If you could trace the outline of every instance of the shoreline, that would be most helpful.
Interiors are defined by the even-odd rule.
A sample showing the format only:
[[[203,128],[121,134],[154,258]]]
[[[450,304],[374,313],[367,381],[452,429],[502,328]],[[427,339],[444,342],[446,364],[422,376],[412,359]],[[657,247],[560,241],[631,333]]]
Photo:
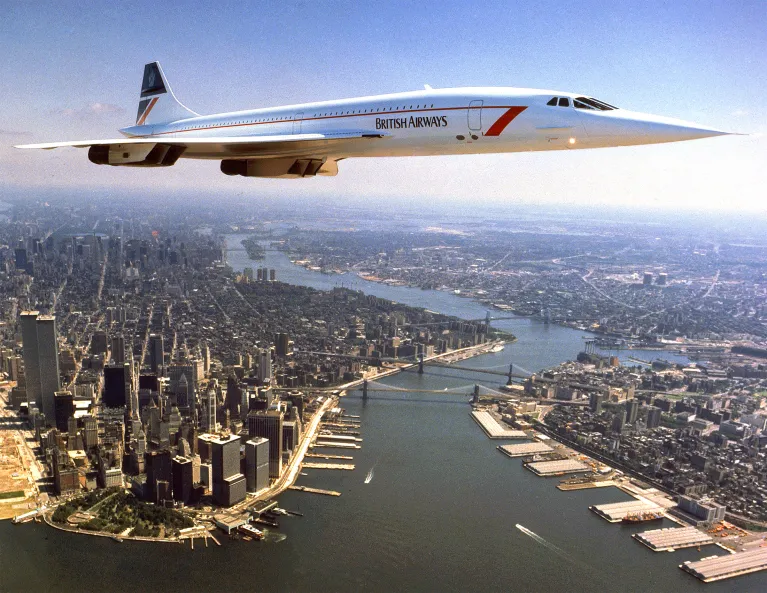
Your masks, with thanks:
[[[362,384],[366,380],[372,380],[388,377],[418,366],[418,362],[410,363],[335,387],[325,389],[324,391],[339,391],[338,396],[330,396],[315,413],[309,424],[309,428],[304,434],[299,449],[281,478],[271,487],[227,509],[220,509],[224,512],[243,512],[260,502],[274,499],[294,485],[298,478],[302,464],[311,444],[314,440],[326,411],[339,403],[339,399],[345,395],[347,390]],[[40,514],[44,522],[52,528],[74,534],[108,537],[118,542],[125,540],[149,542],[176,543],[181,544],[186,537],[182,535],[174,538],[158,538],[115,534],[107,532],[91,531],[55,524],[50,517],[52,508]],[[492,348],[500,344],[513,343],[516,339],[508,340],[498,340],[454,350],[424,358],[424,362],[455,356],[451,363],[489,353]],[[194,526],[199,529],[207,529],[202,526]]]

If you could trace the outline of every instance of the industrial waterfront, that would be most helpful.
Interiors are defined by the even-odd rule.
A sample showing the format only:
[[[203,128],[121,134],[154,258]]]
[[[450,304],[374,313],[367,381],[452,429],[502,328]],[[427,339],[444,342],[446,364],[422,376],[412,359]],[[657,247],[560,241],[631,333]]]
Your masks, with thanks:
[[[254,544],[233,542],[201,549],[130,542],[117,544],[108,539],[79,537],[38,525],[16,526],[0,521],[0,556],[16,570],[0,575],[0,590],[81,590],[94,580],[93,567],[98,565],[99,589],[109,591],[137,587],[169,590],[224,590],[236,587],[263,590],[510,590],[604,590],[616,588],[635,591],[747,591],[767,588],[767,575],[760,573],[706,585],[680,570],[677,565],[719,552],[690,548],[670,554],[655,554],[630,536],[647,528],[609,524],[588,510],[590,506],[634,500],[614,487],[562,492],[554,488],[558,480],[538,477],[495,450],[500,442],[489,439],[471,417],[468,396],[372,391],[365,402],[357,392],[341,400],[348,413],[360,417],[362,448],[351,452],[355,471],[304,470],[298,485],[342,492],[338,498],[291,490],[280,496],[280,506],[304,513],[281,521],[282,542]],[[462,362],[462,366],[503,369],[511,360],[520,372],[533,371],[573,358],[582,347],[584,333],[523,318],[497,322],[519,339],[499,353],[490,353]],[[322,275],[293,266],[282,253],[268,252],[266,262],[284,281],[326,288],[341,284],[398,301],[470,319],[483,318],[486,308],[448,293],[393,287],[336,275]],[[440,390],[464,387],[467,395],[475,381],[495,388],[490,377],[444,368],[430,368],[426,374],[404,373],[385,379],[386,384],[403,388]],[[244,252],[230,252],[229,263],[234,267],[249,265]],[[46,571],[37,571],[37,558],[47,557]],[[521,523],[538,538],[513,527]],[[658,527],[673,527],[665,519]]]

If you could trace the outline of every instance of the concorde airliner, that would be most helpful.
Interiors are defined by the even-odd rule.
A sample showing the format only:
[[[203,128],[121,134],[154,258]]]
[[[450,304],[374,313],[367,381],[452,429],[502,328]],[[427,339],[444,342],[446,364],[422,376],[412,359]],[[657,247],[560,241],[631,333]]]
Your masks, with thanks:
[[[145,65],[136,123],[119,131],[124,138],[21,145],[17,148],[52,149],[62,147],[89,147],[88,159],[98,165],[158,167],[174,165],[179,158],[219,160],[222,173],[250,177],[295,178],[337,175],[339,160],[357,157],[452,155],[597,148],[683,141],[728,134],[699,124],[620,109],[590,96],[567,92],[501,87],[431,89],[428,85],[419,91],[199,116],[176,99],[158,61]]]

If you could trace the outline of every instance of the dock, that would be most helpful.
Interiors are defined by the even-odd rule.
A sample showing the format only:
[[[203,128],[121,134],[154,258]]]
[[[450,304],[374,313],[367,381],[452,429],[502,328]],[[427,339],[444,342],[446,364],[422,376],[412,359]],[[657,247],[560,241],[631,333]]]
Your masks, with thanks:
[[[657,552],[674,550],[691,547],[696,547],[713,544],[714,542],[712,537],[694,527],[679,527],[677,528],[668,528],[652,530],[634,534],[633,537],[638,541],[652,550]]]
[[[565,460],[543,461],[531,462],[524,465],[524,467],[540,476],[558,476],[570,473],[588,472],[590,469],[586,464],[574,459],[563,459]]]
[[[520,457],[536,454],[547,453],[553,452],[553,448],[541,442],[532,442],[530,443],[522,443],[499,446],[498,450],[511,458]]]
[[[362,442],[362,439],[354,436],[354,435],[327,434],[326,434],[319,433],[318,438],[321,438],[335,441],[348,442]]]
[[[664,512],[663,508],[657,505],[639,500],[633,500],[631,501],[589,506],[589,509],[604,519],[613,523],[620,522],[629,515],[648,512]]]
[[[499,424],[497,420],[488,412],[484,411],[472,411],[471,416],[480,426],[489,438],[494,439],[526,439],[530,437],[524,431],[508,429]]]
[[[615,482],[610,479],[606,480],[586,480],[579,482],[563,482],[557,485],[556,488],[562,491],[569,491],[596,488],[615,486]]]
[[[340,496],[341,492],[334,491],[330,490],[326,490],[304,486],[293,485],[288,487],[288,489],[293,490],[312,493],[325,495],[332,496]]]
[[[311,453],[307,453],[304,457],[311,458],[318,458],[328,460],[334,459],[337,460],[354,460],[353,456],[340,455],[324,454]]]
[[[688,560],[679,567],[704,582],[711,582],[743,575],[767,569],[767,548],[760,548],[754,550],[739,552],[723,556],[712,556],[693,562]]]
[[[351,471],[355,469],[355,464],[347,464],[325,463],[305,462],[301,465],[305,468],[316,469],[347,470]]]
[[[312,446],[315,447],[333,448],[350,449],[360,449],[361,447],[355,443],[328,442],[324,441],[318,441]]]

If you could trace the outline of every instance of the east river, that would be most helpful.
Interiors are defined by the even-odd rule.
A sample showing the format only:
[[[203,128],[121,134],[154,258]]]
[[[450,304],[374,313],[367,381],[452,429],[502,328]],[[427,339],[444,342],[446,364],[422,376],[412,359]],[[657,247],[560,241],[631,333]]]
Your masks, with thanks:
[[[767,572],[710,584],[701,583],[676,567],[682,562],[724,552],[714,547],[655,554],[629,537],[640,528],[609,524],[588,510],[589,505],[630,499],[616,488],[560,492],[555,487],[557,479],[540,479],[494,449],[500,443],[488,439],[470,417],[467,396],[371,391],[366,403],[355,393],[341,401],[348,413],[361,416],[363,447],[353,452],[355,471],[306,470],[297,483],[343,492],[339,498],[290,491],[279,497],[280,507],[304,513],[303,517],[282,517],[279,537],[265,542],[231,542],[220,536],[223,545],[204,548],[198,539],[194,550],[177,544],[116,543],[109,539],[67,534],[36,524],[14,526],[8,521],[0,522],[0,591],[357,591],[669,591],[767,591]],[[230,251],[229,262],[234,268],[266,266],[277,270],[277,280],[325,289],[340,285],[466,319],[484,318],[486,309],[479,304],[448,293],[393,287],[364,281],[352,275],[324,275],[294,266],[283,253],[269,252],[263,262],[250,262],[244,251]],[[584,333],[523,318],[496,322],[519,338],[502,351],[463,361],[462,366],[505,369],[512,360],[517,371],[534,371],[575,357],[583,344]],[[471,386],[475,381],[494,388],[495,376],[432,368],[426,374],[403,373],[385,380],[391,386],[436,389]],[[518,523],[540,536],[540,541],[515,528]],[[637,357],[652,360],[658,353],[630,352]],[[237,237],[230,237],[229,247],[237,246]],[[371,469],[372,481],[364,483]]]

